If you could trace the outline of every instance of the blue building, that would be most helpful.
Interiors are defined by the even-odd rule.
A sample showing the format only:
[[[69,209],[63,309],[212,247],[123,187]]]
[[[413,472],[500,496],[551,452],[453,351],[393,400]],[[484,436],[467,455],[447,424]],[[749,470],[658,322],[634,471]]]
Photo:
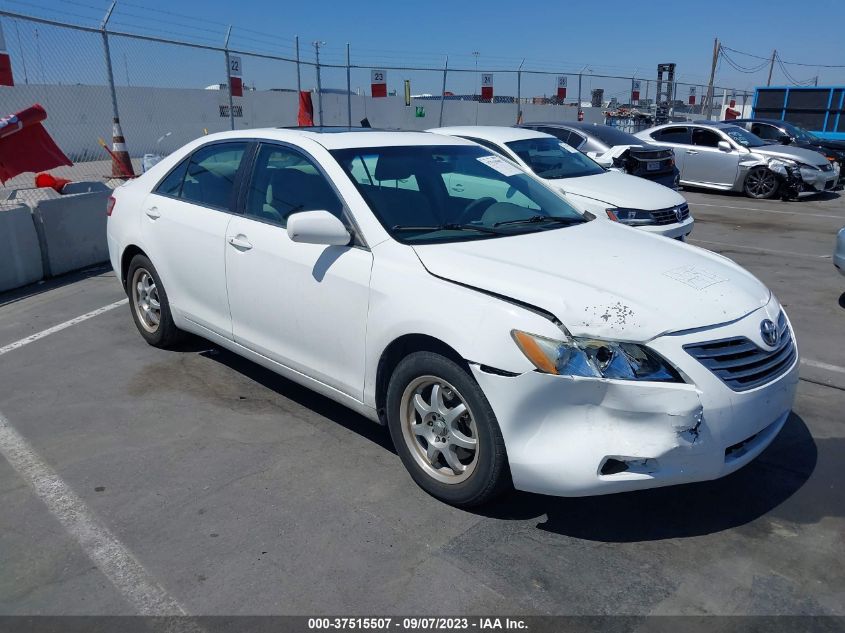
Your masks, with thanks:
[[[793,124],[806,129],[823,138],[834,139],[845,139],[845,85],[831,87],[773,87],[757,88],[754,99],[753,117],[788,121]]]

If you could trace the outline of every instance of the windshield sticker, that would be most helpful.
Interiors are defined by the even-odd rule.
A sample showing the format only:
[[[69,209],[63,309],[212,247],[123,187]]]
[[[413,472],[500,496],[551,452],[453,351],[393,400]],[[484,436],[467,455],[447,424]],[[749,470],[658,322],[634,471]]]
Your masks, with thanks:
[[[705,269],[692,265],[669,270],[662,273],[668,277],[674,279],[697,290],[702,290],[710,286],[727,281],[727,279],[720,277],[713,273]]]
[[[491,155],[489,156],[478,157],[477,160],[507,177],[522,174],[523,172],[519,168],[500,157]]]

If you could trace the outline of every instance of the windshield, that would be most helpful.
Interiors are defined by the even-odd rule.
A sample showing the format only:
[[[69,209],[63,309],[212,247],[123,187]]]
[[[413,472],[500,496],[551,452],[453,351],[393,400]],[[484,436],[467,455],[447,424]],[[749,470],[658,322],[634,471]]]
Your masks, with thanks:
[[[760,147],[768,144],[767,142],[741,127],[732,125],[723,127],[720,129],[732,139],[739,144],[745,147]]]
[[[401,146],[343,149],[331,152],[390,235],[404,243],[426,243],[486,239],[554,229],[584,222],[584,218],[560,196],[528,175],[513,163],[479,146],[444,145],[440,146]]]
[[[605,144],[611,147],[622,145],[645,145],[644,141],[631,134],[607,125],[601,124],[597,124],[579,129],[597,138]]]
[[[551,137],[543,137],[509,142],[505,144],[539,176],[546,179],[557,179],[593,175],[603,173],[604,169],[588,157],[571,147]]]
[[[779,123],[797,140],[802,142],[817,143],[821,142],[821,139],[803,128],[797,126],[793,124],[784,121]]]

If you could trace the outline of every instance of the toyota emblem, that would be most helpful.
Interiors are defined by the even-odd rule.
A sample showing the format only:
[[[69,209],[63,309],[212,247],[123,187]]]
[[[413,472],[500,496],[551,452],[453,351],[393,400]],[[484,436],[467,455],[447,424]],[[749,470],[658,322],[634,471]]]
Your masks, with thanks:
[[[771,347],[776,347],[779,341],[780,333],[775,323],[769,319],[766,319],[761,322],[760,329],[763,342]]]

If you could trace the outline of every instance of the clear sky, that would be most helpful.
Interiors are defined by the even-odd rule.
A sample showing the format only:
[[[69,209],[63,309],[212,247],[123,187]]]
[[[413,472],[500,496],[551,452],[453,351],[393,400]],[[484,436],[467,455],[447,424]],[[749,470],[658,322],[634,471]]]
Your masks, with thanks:
[[[337,1],[171,0],[118,0],[113,28],[220,45],[227,24],[233,24],[232,46],[293,56],[293,37],[300,36],[303,59],[313,60],[312,40],[325,41],[320,60],[329,63],[344,63],[346,42],[350,43],[353,63],[372,65],[426,65],[440,67],[448,53],[450,66],[483,70],[514,69],[525,59],[524,69],[549,71],[549,76],[523,76],[523,96],[554,91],[554,72],[616,75],[654,78],[658,62],[676,62],[679,81],[705,84],[709,75],[714,36],[732,49],[767,57],[775,47],[784,61],[845,66],[845,0],[816,0],[812,2],[743,0],[694,2],[515,0],[458,1],[452,0]],[[108,5],[108,0],[0,0],[2,9],[93,25]],[[748,90],[765,83],[768,65],[765,61],[729,51],[730,58],[744,68],[764,67],[752,73],[741,73],[723,59],[717,72],[716,85]],[[70,66],[62,37],[42,27],[39,43],[34,41],[30,30],[21,31],[21,52],[30,59],[30,74],[37,76],[35,43],[57,53]],[[148,54],[143,46],[127,43],[124,52],[126,81],[138,84],[152,70],[139,67],[145,58],[160,66],[162,57]],[[291,82],[291,74],[272,72],[261,60],[244,59],[244,78],[264,88]],[[845,83],[845,68],[786,66],[791,77],[801,82],[819,74],[819,84]],[[415,92],[439,90],[437,74],[396,71],[389,73],[389,88],[394,89],[402,78],[411,78]],[[465,89],[451,82],[473,85],[478,77],[473,73],[451,75],[450,89]],[[345,71],[327,71],[324,87],[345,84]],[[6,42],[14,57],[19,42],[5,17]],[[612,94],[620,85],[584,76],[590,87],[608,86]],[[790,83],[776,64],[772,84]],[[191,81],[191,70],[183,70],[172,79],[176,83]],[[368,84],[368,74],[360,70],[353,79],[353,84]],[[497,87],[513,78],[498,75]],[[59,70],[46,68],[46,77]],[[309,74],[303,83],[314,83]]]

